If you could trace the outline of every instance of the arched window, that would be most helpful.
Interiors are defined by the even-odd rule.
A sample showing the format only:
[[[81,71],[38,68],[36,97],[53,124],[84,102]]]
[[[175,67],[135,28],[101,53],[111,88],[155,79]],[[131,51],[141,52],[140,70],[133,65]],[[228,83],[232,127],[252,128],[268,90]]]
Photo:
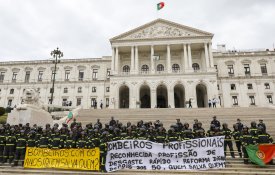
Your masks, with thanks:
[[[193,63],[192,66],[194,71],[196,71],[200,70],[199,64],[197,63]]]
[[[123,66],[123,72],[130,72],[130,67],[128,65],[124,65],[126,66]]]
[[[162,64],[158,64],[157,67],[157,71],[164,71],[164,66]]]
[[[147,65],[142,65],[141,70],[143,72],[148,72],[149,70],[149,66]]]
[[[172,71],[175,72],[179,72],[180,70],[180,68],[178,64],[173,64],[172,67]]]

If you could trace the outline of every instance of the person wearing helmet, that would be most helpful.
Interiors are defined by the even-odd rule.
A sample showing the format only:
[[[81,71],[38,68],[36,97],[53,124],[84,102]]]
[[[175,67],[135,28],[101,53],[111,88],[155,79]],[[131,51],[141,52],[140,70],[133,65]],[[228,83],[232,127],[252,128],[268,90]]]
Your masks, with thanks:
[[[237,124],[234,124],[233,127],[234,131],[232,133],[233,138],[234,138],[237,149],[240,157],[241,159],[242,157],[241,144],[240,140],[241,132],[240,133],[239,128]]]
[[[114,128],[113,135],[113,139],[112,140],[114,141],[121,140],[120,131],[120,129],[118,128]]]
[[[204,128],[202,127],[202,123],[201,122],[197,122],[196,129],[193,129],[194,133],[194,137],[197,138],[201,138],[202,135],[201,134],[202,131],[204,133],[203,136],[205,136],[205,132]],[[200,136],[198,136],[199,134]]]
[[[257,126],[260,127],[262,127],[264,131],[265,133],[266,131],[266,127],[265,122],[264,124],[262,119],[259,119],[259,122]]]
[[[177,120],[176,125],[178,130],[181,131],[182,131],[183,127],[183,125],[181,121],[179,120],[181,119],[175,119]],[[176,130],[176,132],[177,132],[177,131]]]
[[[258,136],[256,138],[256,142],[259,144],[272,144],[273,142],[273,140],[271,136],[269,135],[271,134],[266,133],[265,128],[261,126],[259,126],[258,129]]]
[[[194,119],[193,130],[194,131],[198,129],[198,121],[199,123],[198,119]]]
[[[36,138],[35,140],[36,136],[35,131],[33,130],[31,130],[27,136],[27,146],[30,147],[35,147],[36,145]]]
[[[99,147],[100,143],[100,134],[98,129],[94,129],[94,131],[92,135],[89,139],[91,143],[94,147]]]
[[[245,147],[249,145],[254,144],[256,143],[253,136],[249,133],[248,128],[249,127],[245,126],[244,125],[243,130],[240,137],[240,141],[242,145],[243,156],[244,160],[244,164],[248,164],[248,154]]]
[[[155,142],[160,143],[165,143],[166,139],[166,132],[164,127],[162,126],[160,126],[157,131],[156,134],[155,138]]]
[[[64,144],[64,143],[60,135],[60,132],[57,128],[54,132],[54,134],[52,138],[51,139],[50,147],[53,149],[59,149],[63,148]]]
[[[148,140],[148,136],[146,132],[146,129],[144,128],[140,128],[139,131],[137,138],[139,140]]]
[[[216,116],[213,116],[213,121],[212,119],[211,124],[212,124],[216,125],[214,126],[220,128],[220,122],[218,121]]]
[[[255,121],[252,121],[251,124],[251,126],[249,130],[250,130],[250,134],[254,137],[257,137],[258,133],[258,130],[257,125]]]
[[[5,135],[5,131],[4,127],[1,126],[0,129],[0,163],[4,162],[3,161],[4,150],[5,144],[5,139],[6,141]]]
[[[26,131],[22,130],[20,132],[20,137],[17,139],[16,144],[15,158],[14,162],[14,166],[17,166],[19,161],[23,164],[20,164],[23,166],[24,165],[24,161],[26,149],[27,141],[25,136],[25,132]]]
[[[5,140],[4,154],[4,158],[3,163],[7,162],[7,160],[9,160],[9,164],[11,164],[14,158],[14,155],[16,142],[15,129],[13,128],[12,127],[9,131],[8,129]]]
[[[87,141],[86,136],[84,131],[82,131],[81,134],[80,138],[77,140],[76,144],[76,148],[83,148],[81,149],[86,148],[87,148]]]
[[[194,134],[191,129],[186,129],[182,132],[181,139],[182,140],[187,140],[194,139]]]
[[[205,138],[205,130],[203,129],[199,129],[201,130],[197,130],[196,133],[196,137],[194,138]]]
[[[238,128],[239,131],[241,132],[243,128],[243,124],[242,124],[240,119],[238,117],[236,124]]]
[[[228,127],[227,123],[223,123],[222,126],[223,127],[222,131],[222,135],[226,136],[225,137],[224,140],[224,147],[225,157],[226,155],[227,146],[229,147],[231,156],[233,158],[235,158],[234,153],[232,139],[233,139],[232,136],[232,132]]]
[[[171,142],[180,141],[179,137],[178,137],[177,133],[176,133],[174,128],[170,128],[168,131],[167,138],[167,142]]]
[[[73,148],[77,147],[76,146],[76,143],[74,139],[74,133],[71,131],[70,131],[65,141],[64,142],[64,148],[68,149]]]
[[[213,137],[215,134],[215,126],[216,125],[212,124],[211,123],[210,128],[207,132],[207,137]]]

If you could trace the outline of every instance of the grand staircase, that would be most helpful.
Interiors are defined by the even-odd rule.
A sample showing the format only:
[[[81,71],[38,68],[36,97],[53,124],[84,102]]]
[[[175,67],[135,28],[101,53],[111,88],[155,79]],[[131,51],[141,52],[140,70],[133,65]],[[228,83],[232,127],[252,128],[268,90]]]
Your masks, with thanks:
[[[215,115],[221,123],[228,122],[230,129],[239,117],[244,125],[250,126],[250,121],[255,121],[258,123],[258,119],[263,119],[267,127],[267,131],[275,138],[275,109],[267,108],[256,108],[215,108],[207,109],[209,108],[193,109],[119,109],[115,110],[109,109],[98,109],[82,110],[79,117],[77,119],[78,122],[84,123],[82,124],[95,123],[99,118],[103,124],[108,122],[113,115],[117,121],[118,120],[125,124],[129,121],[135,125],[138,120],[150,121],[154,122],[155,120],[159,120],[163,122],[164,126],[168,128],[171,124],[175,123],[177,118],[181,119],[181,123],[188,122],[191,127],[195,119],[197,119],[203,123],[203,127],[207,130],[208,129],[213,116]],[[233,159],[228,157],[226,161],[226,168],[217,170],[195,171],[152,171],[130,170],[123,170],[111,173],[112,174],[117,174],[126,175],[133,174],[144,175],[155,174],[160,175],[175,174],[226,174],[224,175],[233,174],[255,174],[268,175],[275,174],[275,165],[268,165],[265,167],[261,167],[251,164],[247,165],[243,164],[243,159],[238,157]],[[24,169],[20,167],[11,168],[8,164],[0,167],[0,175],[13,174],[51,174],[62,175],[71,174],[75,175],[80,174],[105,174],[107,173],[94,172],[65,170],[43,169]],[[235,155],[237,155],[236,151]]]

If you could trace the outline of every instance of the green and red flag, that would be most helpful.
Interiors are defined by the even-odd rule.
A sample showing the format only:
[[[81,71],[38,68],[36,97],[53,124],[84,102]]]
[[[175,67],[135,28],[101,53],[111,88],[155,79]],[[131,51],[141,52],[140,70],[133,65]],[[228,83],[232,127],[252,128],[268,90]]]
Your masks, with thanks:
[[[161,2],[157,4],[157,10],[161,10],[165,5],[165,3],[163,2]]]
[[[269,162],[275,157],[275,144],[262,144],[258,145],[250,145],[246,146],[246,150],[248,154],[250,160],[255,163],[261,166],[264,166]]]
[[[65,122],[68,124],[74,117],[72,112],[70,111]]]

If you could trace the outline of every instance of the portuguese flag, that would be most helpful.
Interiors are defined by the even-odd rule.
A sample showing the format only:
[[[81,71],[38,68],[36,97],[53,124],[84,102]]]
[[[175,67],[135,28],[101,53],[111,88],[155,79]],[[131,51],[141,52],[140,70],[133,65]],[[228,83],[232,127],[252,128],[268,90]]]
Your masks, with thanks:
[[[269,162],[275,157],[275,144],[262,144],[258,145],[250,145],[246,146],[246,150],[248,154],[250,160],[255,163],[261,166],[264,166]]]
[[[73,118],[74,117],[72,112],[70,111],[65,122],[68,124]]]
[[[165,3],[163,2],[161,2],[157,4],[157,10],[161,10],[165,5]]]

